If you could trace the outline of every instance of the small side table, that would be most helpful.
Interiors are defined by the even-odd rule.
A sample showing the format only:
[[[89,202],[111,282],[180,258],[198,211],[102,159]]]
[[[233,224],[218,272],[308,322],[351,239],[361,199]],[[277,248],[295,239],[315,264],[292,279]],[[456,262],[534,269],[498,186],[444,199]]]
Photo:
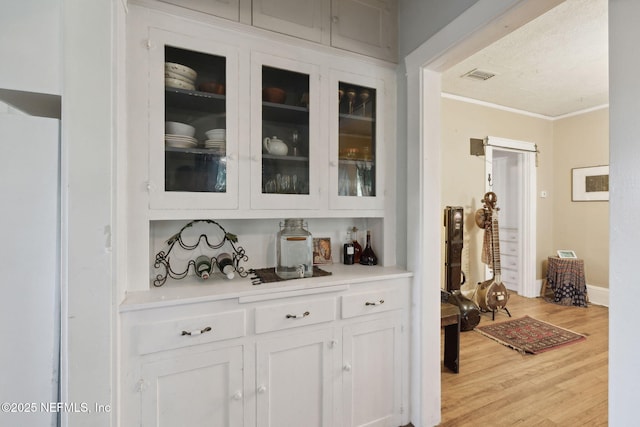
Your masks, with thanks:
[[[448,303],[441,303],[441,327],[444,328],[444,365],[455,373],[459,373],[459,360],[460,338],[460,310],[458,306]]]
[[[546,280],[546,285],[552,289],[554,294],[554,302],[561,305],[587,307],[588,298],[584,268],[584,261],[580,259],[552,257],[548,257],[548,264]]]

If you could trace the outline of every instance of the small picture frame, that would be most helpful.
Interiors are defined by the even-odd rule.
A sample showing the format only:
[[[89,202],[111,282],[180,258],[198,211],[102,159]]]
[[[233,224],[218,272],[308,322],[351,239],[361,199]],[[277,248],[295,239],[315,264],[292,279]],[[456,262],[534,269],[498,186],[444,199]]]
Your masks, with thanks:
[[[324,265],[333,263],[332,259],[331,246],[331,239],[327,237],[320,238],[313,238],[313,265]]]
[[[557,253],[559,258],[566,259],[577,259],[577,257],[574,251],[572,250],[558,250]]]

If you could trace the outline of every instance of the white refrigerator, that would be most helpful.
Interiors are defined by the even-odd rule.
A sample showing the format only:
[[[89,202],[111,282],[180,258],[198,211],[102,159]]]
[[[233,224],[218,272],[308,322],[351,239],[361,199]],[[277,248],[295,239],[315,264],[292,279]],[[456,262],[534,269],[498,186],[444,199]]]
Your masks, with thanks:
[[[57,426],[57,414],[48,404],[58,401],[60,322],[60,166],[59,120],[15,114],[0,114],[0,225],[2,229],[0,241],[0,402],[3,406],[0,412],[0,426]]]

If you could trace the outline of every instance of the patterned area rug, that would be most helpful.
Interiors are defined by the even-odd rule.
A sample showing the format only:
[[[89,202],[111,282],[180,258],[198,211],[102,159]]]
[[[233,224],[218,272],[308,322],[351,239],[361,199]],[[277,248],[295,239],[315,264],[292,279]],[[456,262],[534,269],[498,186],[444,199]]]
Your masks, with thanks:
[[[520,318],[476,327],[475,330],[488,337],[500,343],[523,353],[537,354],[543,352],[555,349],[582,341],[587,338],[582,335],[553,325],[545,322],[534,319],[528,316]]]

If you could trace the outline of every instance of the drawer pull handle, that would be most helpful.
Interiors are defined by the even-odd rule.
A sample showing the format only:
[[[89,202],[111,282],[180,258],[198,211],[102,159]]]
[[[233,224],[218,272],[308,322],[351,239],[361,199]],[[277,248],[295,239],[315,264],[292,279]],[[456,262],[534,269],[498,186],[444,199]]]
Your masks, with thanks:
[[[365,305],[368,306],[376,306],[380,305],[384,303],[384,301],[382,298],[381,300],[374,302],[366,302]]]
[[[286,317],[288,319],[294,319],[303,318],[310,315],[310,313],[311,312],[307,311],[302,314],[295,315],[291,314],[287,314]]]
[[[183,330],[181,334],[182,336],[186,335],[191,336],[199,335],[210,331],[213,329],[210,327],[205,327],[204,329],[192,331],[191,332]]]

